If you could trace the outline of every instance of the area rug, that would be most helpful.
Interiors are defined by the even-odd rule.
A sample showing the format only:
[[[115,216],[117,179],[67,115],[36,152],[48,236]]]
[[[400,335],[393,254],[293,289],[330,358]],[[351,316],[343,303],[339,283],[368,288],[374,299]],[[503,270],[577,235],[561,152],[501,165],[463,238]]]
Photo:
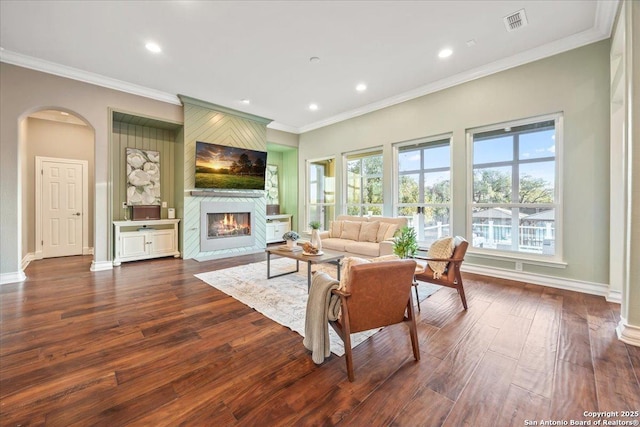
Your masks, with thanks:
[[[300,271],[296,273],[268,279],[266,261],[204,273],[196,274],[195,277],[238,300],[276,322],[289,328],[304,337],[306,305],[308,296],[307,289],[307,263],[300,263]],[[287,258],[271,259],[271,274],[274,275],[295,270],[295,261]],[[342,341],[332,328],[329,328],[331,352],[339,356],[344,355],[344,347]],[[441,287],[435,285],[420,283],[418,287],[418,293],[421,301],[436,292]],[[356,346],[379,330],[372,330],[352,335],[352,348]],[[336,266],[327,264],[313,265],[312,270],[324,271],[332,277],[336,277]]]

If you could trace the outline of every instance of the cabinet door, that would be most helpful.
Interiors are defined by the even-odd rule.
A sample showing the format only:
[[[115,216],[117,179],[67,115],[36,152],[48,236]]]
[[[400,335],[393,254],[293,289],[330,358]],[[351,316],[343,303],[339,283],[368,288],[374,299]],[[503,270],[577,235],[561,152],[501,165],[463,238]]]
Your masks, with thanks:
[[[159,230],[153,232],[152,236],[150,236],[151,246],[150,254],[154,255],[159,254],[166,253],[170,254],[175,252],[175,243],[174,234],[173,230]]]
[[[273,241],[275,238],[276,234],[275,230],[276,230],[274,223],[267,223],[266,226],[266,238],[267,242]]]
[[[147,254],[147,242],[148,242],[146,233],[123,233],[120,235],[121,255],[122,258],[132,257],[143,256]]]

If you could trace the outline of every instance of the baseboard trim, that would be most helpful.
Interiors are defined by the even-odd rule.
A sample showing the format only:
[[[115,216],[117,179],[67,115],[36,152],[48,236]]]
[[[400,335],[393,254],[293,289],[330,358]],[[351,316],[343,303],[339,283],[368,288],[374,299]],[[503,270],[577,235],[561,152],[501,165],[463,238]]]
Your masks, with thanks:
[[[620,322],[616,328],[617,335],[619,340],[628,344],[635,346],[640,347],[640,327],[632,325],[629,325],[626,318],[621,318]]]
[[[607,293],[606,300],[609,302],[621,304],[622,300],[622,292],[618,290],[609,290],[608,295]]]
[[[13,283],[21,282],[25,281],[27,277],[24,272],[25,271],[16,271],[18,272],[5,273],[1,273],[0,276],[0,285],[3,285]]]
[[[94,272],[99,271],[113,270],[113,266],[112,261],[97,261],[93,260],[91,266],[90,271]]]
[[[24,257],[21,262],[21,270],[23,271],[27,268],[31,261],[38,259],[35,253],[27,253]]]
[[[482,266],[464,263],[461,271],[470,273],[506,279],[561,289],[580,292],[595,295],[602,296],[607,298],[611,293],[607,284],[596,283],[536,274],[527,272],[518,272],[506,269]]]

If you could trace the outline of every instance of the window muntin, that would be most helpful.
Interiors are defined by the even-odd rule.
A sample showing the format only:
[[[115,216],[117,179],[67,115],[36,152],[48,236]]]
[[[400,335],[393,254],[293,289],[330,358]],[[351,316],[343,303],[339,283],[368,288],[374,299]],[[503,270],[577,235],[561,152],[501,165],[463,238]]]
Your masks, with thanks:
[[[434,140],[401,145],[397,146],[397,170],[396,185],[398,190],[396,206],[396,215],[407,217],[411,226],[415,227],[420,246],[428,246],[434,241],[441,237],[451,234],[451,161],[450,138],[439,138]]]
[[[500,251],[537,256],[560,258],[559,247],[556,243],[559,226],[559,207],[556,147],[559,116],[551,119],[524,121],[515,125],[504,124],[499,127],[470,132],[472,160],[471,181],[470,222],[473,236],[472,247],[484,250]]]

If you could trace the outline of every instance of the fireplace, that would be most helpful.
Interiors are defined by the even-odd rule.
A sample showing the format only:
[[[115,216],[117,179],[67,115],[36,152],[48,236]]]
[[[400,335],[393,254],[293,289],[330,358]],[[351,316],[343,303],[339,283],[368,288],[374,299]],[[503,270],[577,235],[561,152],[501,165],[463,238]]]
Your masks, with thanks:
[[[251,216],[250,212],[243,212],[239,213],[207,213],[207,239],[232,238],[242,236],[251,236]]]
[[[254,217],[254,204],[246,202],[201,202],[201,252],[247,247],[251,247],[255,245],[255,237],[252,230],[252,221]]]

